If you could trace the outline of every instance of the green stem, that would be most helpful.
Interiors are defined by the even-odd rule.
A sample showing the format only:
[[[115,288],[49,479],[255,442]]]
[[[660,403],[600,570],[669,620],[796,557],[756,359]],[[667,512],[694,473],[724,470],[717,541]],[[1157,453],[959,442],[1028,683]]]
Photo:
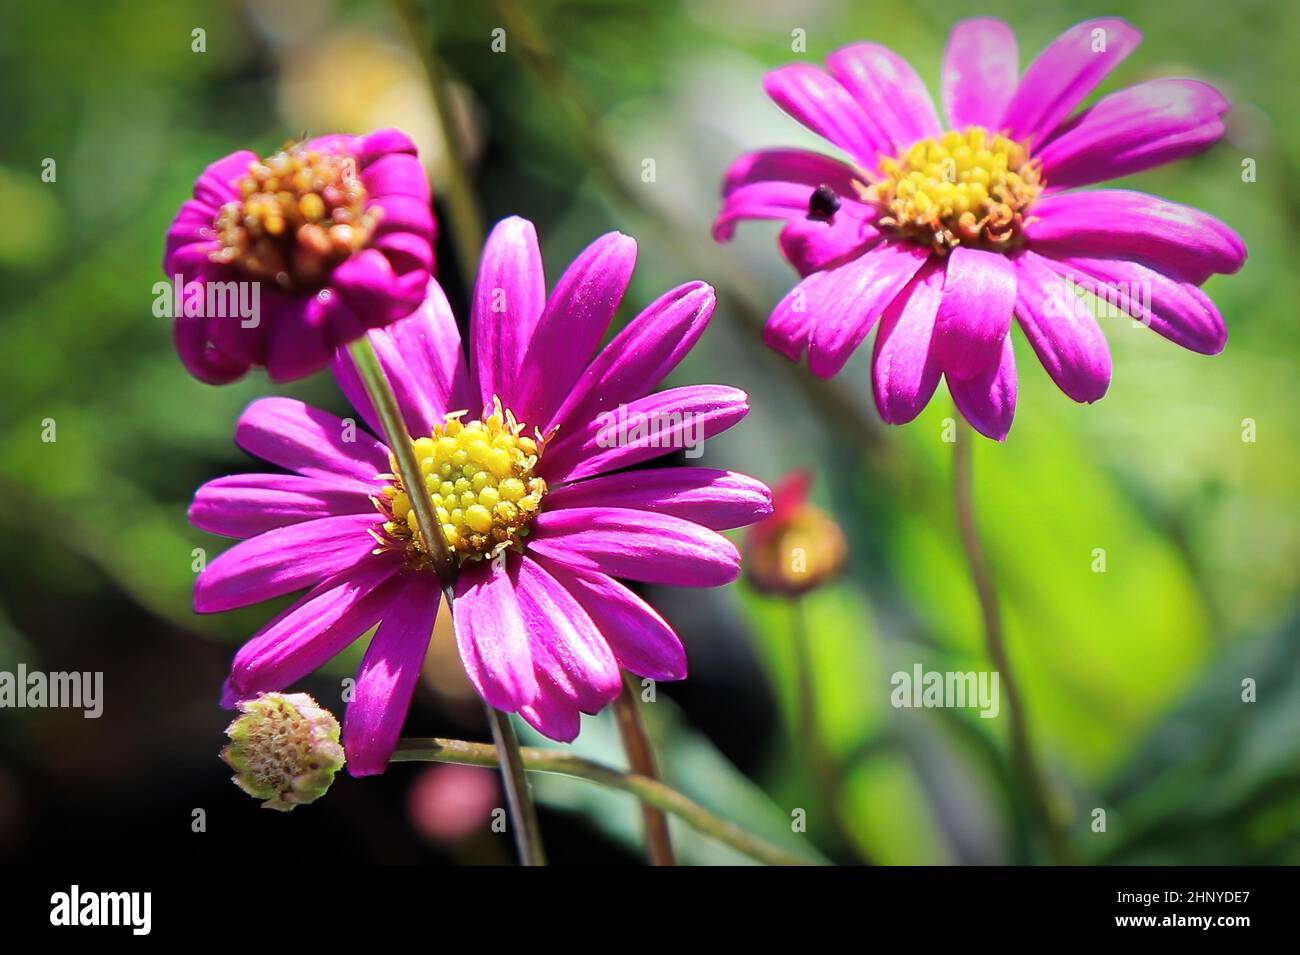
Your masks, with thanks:
[[[424,67],[429,83],[445,149],[444,156],[446,176],[443,195],[447,210],[452,237],[467,289],[472,289],[484,237],[484,221],[476,199],[466,159],[466,152],[444,67],[437,53],[431,31],[421,29],[418,15],[410,0],[394,0],[394,6]]]
[[[638,696],[640,687],[634,675],[623,671],[623,690],[613,703],[614,713],[630,768],[636,774],[651,779],[658,779],[655,756],[640,713]],[[649,861],[656,866],[673,866],[675,861],[667,819],[663,811],[649,804],[642,803],[642,811]]]
[[[536,866],[546,864],[539,823],[526,776],[520,746],[509,715],[488,706],[487,712],[497,755],[496,761],[501,769],[517,847],[522,866]]]
[[[959,417],[954,452],[954,493],[959,533],[980,606],[987,652],[1000,678],[1006,700],[1013,761],[1019,778],[1022,795],[1031,815],[1043,834],[1050,858],[1057,864],[1070,864],[1069,844],[1055,821],[1048,795],[1048,786],[1038,766],[1031,743],[1027,719],[1018,685],[1011,668],[1005,643],[996,586],[976,530],[973,499],[972,428]]]
[[[634,795],[643,802],[677,816],[698,831],[754,859],[770,865],[809,865],[807,861],[778,848],[715,815],[675,790],[656,780],[632,773],[625,773],[563,751],[522,747],[520,752],[524,768],[530,771],[565,775],[584,779]],[[485,744],[437,738],[401,739],[392,757],[392,762],[433,761],[492,767],[498,761],[495,747]]]
[[[368,395],[382,424],[389,447],[397,464],[398,475],[407,491],[426,550],[442,583],[448,609],[452,610],[455,567],[427,493],[411,440],[390,384],[368,337],[363,335],[348,347]],[[501,766],[515,835],[520,847],[520,857],[523,864],[545,864],[538,826],[525,775],[517,757],[518,743],[506,716],[487,705],[487,717],[501,756]]]

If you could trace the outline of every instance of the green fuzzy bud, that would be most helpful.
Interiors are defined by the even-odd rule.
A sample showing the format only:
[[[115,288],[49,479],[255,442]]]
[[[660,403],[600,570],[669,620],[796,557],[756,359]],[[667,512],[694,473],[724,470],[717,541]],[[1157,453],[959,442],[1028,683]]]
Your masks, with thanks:
[[[240,701],[238,707],[241,713],[225,730],[231,741],[221,752],[222,759],[235,771],[233,782],[249,795],[264,800],[262,807],[288,812],[297,805],[313,802],[325,793],[345,761],[338,720],[307,694],[263,693],[252,699]]]

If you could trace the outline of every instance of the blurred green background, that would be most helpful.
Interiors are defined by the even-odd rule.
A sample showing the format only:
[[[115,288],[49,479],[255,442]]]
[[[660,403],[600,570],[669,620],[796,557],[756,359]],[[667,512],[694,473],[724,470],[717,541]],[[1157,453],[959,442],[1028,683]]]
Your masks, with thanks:
[[[453,81],[454,121],[471,147],[473,187],[488,221],[519,213],[537,222],[550,279],[595,235],[616,228],[640,240],[639,269],[620,322],[670,286],[699,277],[717,286],[720,304],[708,335],[672,380],[724,382],[749,389],[754,410],[743,424],[710,443],[703,461],[776,482],[796,466],[813,470],[815,499],[841,522],[851,546],[849,572],[796,608],[738,585],[717,591],[647,591],[687,641],[693,673],[647,708],[667,779],[713,809],[795,851],[840,862],[981,863],[1043,860],[1010,777],[1005,717],[982,721],[975,711],[892,709],[889,678],[896,669],[987,670],[975,599],[955,535],[945,396],[905,429],[881,425],[871,404],[866,347],[831,385],[763,349],[756,329],[795,277],[775,253],[776,225],[748,225],[728,247],[708,238],[722,169],[745,148],[819,142],[769,103],[759,86],[765,69],[868,38],[908,57],[935,93],[945,34],[964,15],[1001,15],[1017,31],[1023,65],[1063,28],[1111,9],[1084,2],[862,2],[837,0],[621,3],[66,2],[10,5],[0,43],[5,123],[0,142],[0,354],[4,354],[0,456],[0,669],[104,670],[105,717],[55,710],[0,710],[0,858],[22,858],[51,847],[223,859],[232,832],[301,859],[505,862],[509,844],[473,821],[454,837],[427,820],[449,802],[417,767],[399,766],[379,780],[341,780],[323,802],[285,817],[261,811],[226,781],[217,693],[234,647],[271,615],[268,607],[203,619],[189,612],[193,549],[225,546],[187,526],[184,508],[200,482],[253,464],[230,440],[235,417],[250,399],[273,390],[259,373],[223,389],[190,380],[174,356],[166,320],[151,316],[165,228],[206,163],[240,147],[265,152],[298,135],[399,125],[418,140],[435,185],[441,274],[463,321],[464,294],[443,202],[447,165],[426,69],[432,55]],[[1290,230],[1300,218],[1294,2],[1125,3],[1146,40],[1099,92],[1158,75],[1195,75],[1219,86],[1234,104],[1227,138],[1209,153],[1124,183],[1202,208],[1233,225],[1251,250],[1243,271],[1207,284],[1231,330],[1226,352],[1209,360],[1123,321],[1107,323],[1115,376],[1107,398],[1088,408],[1062,397],[1019,337],[1020,403],[1009,441],[975,447],[976,501],[1038,750],[1078,861],[1116,863],[1300,863],[1300,434],[1294,409],[1300,288]],[[550,853],[556,861],[637,861],[638,814],[629,799],[561,778],[537,781]],[[483,737],[444,633],[437,642],[406,732]],[[799,729],[795,612],[806,613],[817,723],[830,772],[822,776]],[[585,720],[578,751],[621,763],[609,714]],[[305,686],[340,714],[339,681],[360,657],[359,649]],[[343,414],[335,385],[322,374],[286,391]],[[686,861],[739,861],[731,853],[675,827]],[[206,809],[208,833],[191,832],[192,809]],[[807,833],[791,833],[791,811],[807,810]],[[807,54],[790,52],[794,29],[806,30]],[[1257,182],[1241,181],[1244,157],[1257,160]],[[1257,681],[1258,702],[1241,702],[1245,678]],[[1107,811],[1106,832],[1091,831],[1095,808]]]

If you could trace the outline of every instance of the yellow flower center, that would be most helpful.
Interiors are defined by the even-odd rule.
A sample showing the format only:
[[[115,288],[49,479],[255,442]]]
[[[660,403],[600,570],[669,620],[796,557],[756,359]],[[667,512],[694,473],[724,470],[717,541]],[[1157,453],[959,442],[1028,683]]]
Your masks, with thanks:
[[[880,166],[884,179],[860,189],[864,200],[876,204],[881,214],[878,223],[917,243],[930,246],[941,255],[962,244],[1002,252],[1017,245],[1024,222],[1024,211],[1043,189],[1041,170],[1022,144],[974,125],[963,132],[949,131],[937,139],[922,139],[897,158],[883,159]]]
[[[494,400],[495,410],[483,420],[461,421],[464,412],[453,413],[428,436],[413,441],[428,496],[441,527],[447,550],[459,563],[493,557],[506,548],[520,547],[547,491],[546,481],[534,474],[541,451],[541,435],[534,439],[523,434],[524,426]],[[384,517],[383,536],[377,535],[382,548],[402,547],[409,562],[421,568],[431,564],[407,490],[403,485],[394,462],[393,474],[383,476],[390,481],[374,502]]]
[[[252,278],[272,280],[286,289],[315,288],[323,282],[333,267],[367,244],[382,211],[377,208],[366,211],[367,191],[357,176],[354,157],[329,153],[299,145],[288,146],[268,158],[250,163],[247,174],[238,183],[241,199],[223,204],[214,223],[221,247],[210,255],[214,262],[236,265]]]

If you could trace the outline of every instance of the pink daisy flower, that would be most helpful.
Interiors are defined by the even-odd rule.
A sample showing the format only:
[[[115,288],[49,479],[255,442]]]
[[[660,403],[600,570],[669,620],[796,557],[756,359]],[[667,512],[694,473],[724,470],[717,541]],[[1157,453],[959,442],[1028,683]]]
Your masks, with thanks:
[[[1078,402],[1094,402],[1106,393],[1112,369],[1107,343],[1094,317],[1065,281],[1106,289],[1126,311],[1178,345],[1206,354],[1219,353],[1227,340],[1223,318],[1199,287],[1211,274],[1236,272],[1246,259],[1245,245],[1228,226],[1201,211],[1129,190],[1075,191],[1079,187],[1143,170],[1201,151],[1221,137],[1228,103],[1212,86],[1190,79],[1156,79],[1110,94],[1078,114],[1073,109],[1138,45],[1140,33],[1121,19],[1099,19],[1075,25],[1050,44],[1017,79],[1018,50],[1011,28],[995,19],[959,22],[950,36],[941,73],[947,132],[923,83],[906,61],[876,43],[853,44],[828,56],[826,71],[807,64],[786,65],[766,75],[765,90],[783,110],[848,154],[850,163],[799,149],[764,150],[742,156],[727,171],[714,236],[725,242],[741,219],[783,219],[780,248],[804,278],[775,308],[765,332],[766,343],[796,362],[807,352],[811,371],[824,378],[836,375],[875,325],[872,391],[886,422],[908,423],[928,404],[942,374],[961,414],[982,434],[1000,440],[1009,433],[1018,383],[1009,330],[1013,315],[1048,373],[1064,393]]]
[[[427,178],[408,136],[390,128],[362,136],[332,135],[289,146],[264,160],[244,149],[210,164],[195,184],[194,197],[183,204],[167,233],[163,269],[179,285],[173,337],[182,362],[194,377],[214,385],[234,381],[254,366],[263,366],[273,381],[299,378],[325,367],[336,348],[408,315],[420,305],[434,267],[432,246],[435,230]],[[226,283],[246,283],[256,294],[238,293],[258,306],[233,315]]]
[[[519,715],[551,739],[570,741],[579,733],[579,712],[596,713],[621,691],[620,667],[652,680],[681,680],[687,671],[683,646],[667,622],[616,578],[666,585],[718,586],[739,575],[739,552],[718,530],[747,525],[771,512],[770,492],[762,483],[738,474],[698,467],[628,470],[694,438],[706,439],[737,423],[749,411],[745,392],[723,386],[697,385],[650,393],[696,343],[714,309],[714,290],[696,281],[672,290],[650,305],[597,354],[598,346],[630,282],[637,245],[616,232],[596,240],[571,264],[548,298],[535,232],[530,222],[516,217],[499,222],[486,243],[472,303],[468,364],[450,308],[435,281],[416,315],[369,335],[401,406],[450,555],[456,564],[454,623],[460,655],[471,681],[489,705]],[[343,739],[353,774],[382,773],[398,737],[433,628],[441,590],[388,448],[382,442],[298,401],[274,396],[253,402],[237,424],[235,440],[247,451],[293,473],[222,477],[198,489],[189,519],[201,529],[243,540],[206,566],[194,588],[197,612],[223,611],[311,587],[309,592],[255,635],[236,655],[223,703],[290,686],[377,625],[346,714]],[[375,434],[383,433],[349,354],[343,349],[333,365],[341,387]]]

